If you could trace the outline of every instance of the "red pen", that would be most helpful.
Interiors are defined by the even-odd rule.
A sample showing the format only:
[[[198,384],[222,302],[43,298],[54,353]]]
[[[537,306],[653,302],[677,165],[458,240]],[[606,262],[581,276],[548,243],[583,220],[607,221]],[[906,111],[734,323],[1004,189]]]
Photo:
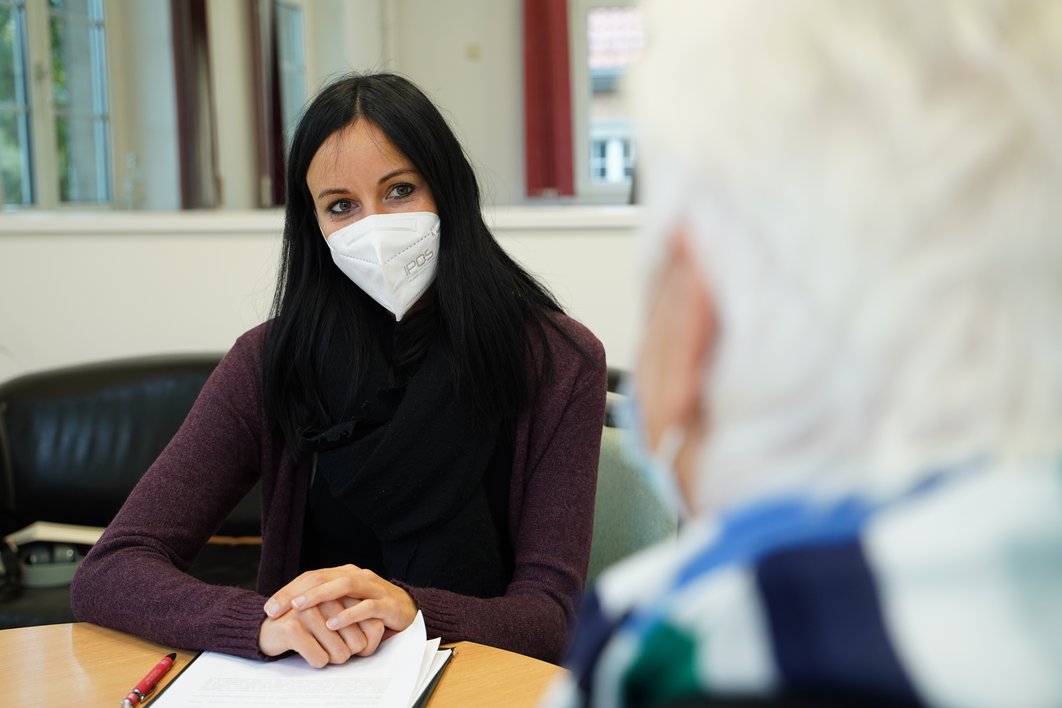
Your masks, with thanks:
[[[174,664],[176,657],[176,653],[170,653],[161,659],[148,673],[130,692],[122,702],[122,708],[132,708],[146,698],[154,689],[159,681]]]

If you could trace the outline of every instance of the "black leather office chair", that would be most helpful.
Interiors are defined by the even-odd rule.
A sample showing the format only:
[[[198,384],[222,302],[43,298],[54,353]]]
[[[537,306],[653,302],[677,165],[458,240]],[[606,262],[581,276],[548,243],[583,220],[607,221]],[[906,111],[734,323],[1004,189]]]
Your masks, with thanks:
[[[0,537],[36,521],[44,521],[106,527],[140,477],[177,431],[208,376],[221,358],[218,354],[141,357],[90,364],[24,375],[0,385]],[[0,601],[0,628],[72,621],[67,586],[23,589],[20,595]],[[208,546],[197,560],[192,573],[210,582],[254,587],[260,548],[252,545]],[[256,486],[218,530],[220,536],[260,536],[260,492]]]

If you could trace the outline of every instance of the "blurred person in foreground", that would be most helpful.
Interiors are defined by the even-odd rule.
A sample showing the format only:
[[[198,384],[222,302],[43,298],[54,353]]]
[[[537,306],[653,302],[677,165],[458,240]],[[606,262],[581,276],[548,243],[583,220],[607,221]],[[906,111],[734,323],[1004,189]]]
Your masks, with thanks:
[[[1062,688],[1062,1],[783,1],[661,0],[644,4],[647,51],[629,86],[638,120],[648,273],[644,336],[634,381],[634,426],[652,463],[648,469],[687,517],[676,543],[641,554],[605,574],[585,603],[568,665],[572,672],[548,696],[552,705],[694,705],[697,696],[817,705],[1061,706]]]

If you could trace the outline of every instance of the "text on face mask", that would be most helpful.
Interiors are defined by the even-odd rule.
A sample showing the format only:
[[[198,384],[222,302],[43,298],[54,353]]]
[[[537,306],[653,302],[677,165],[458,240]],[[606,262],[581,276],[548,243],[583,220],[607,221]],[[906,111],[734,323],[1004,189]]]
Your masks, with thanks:
[[[404,271],[407,277],[413,276],[434,259],[435,255],[431,249],[427,249],[405,264]]]

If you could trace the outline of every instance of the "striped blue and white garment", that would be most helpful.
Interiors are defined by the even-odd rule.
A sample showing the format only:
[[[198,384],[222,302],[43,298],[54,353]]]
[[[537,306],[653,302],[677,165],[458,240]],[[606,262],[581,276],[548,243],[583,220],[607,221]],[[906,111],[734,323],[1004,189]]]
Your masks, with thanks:
[[[556,706],[600,706],[663,705],[692,696],[848,695],[856,706],[866,699],[945,706],[1062,706],[1062,466],[1053,463],[1015,471],[981,470],[938,475],[888,502],[871,504],[854,497],[828,502],[789,497],[760,503],[732,512],[713,526],[699,521],[684,528],[675,542],[646,551],[607,571],[586,599],[567,665],[573,672],[553,686],[545,703]]]

